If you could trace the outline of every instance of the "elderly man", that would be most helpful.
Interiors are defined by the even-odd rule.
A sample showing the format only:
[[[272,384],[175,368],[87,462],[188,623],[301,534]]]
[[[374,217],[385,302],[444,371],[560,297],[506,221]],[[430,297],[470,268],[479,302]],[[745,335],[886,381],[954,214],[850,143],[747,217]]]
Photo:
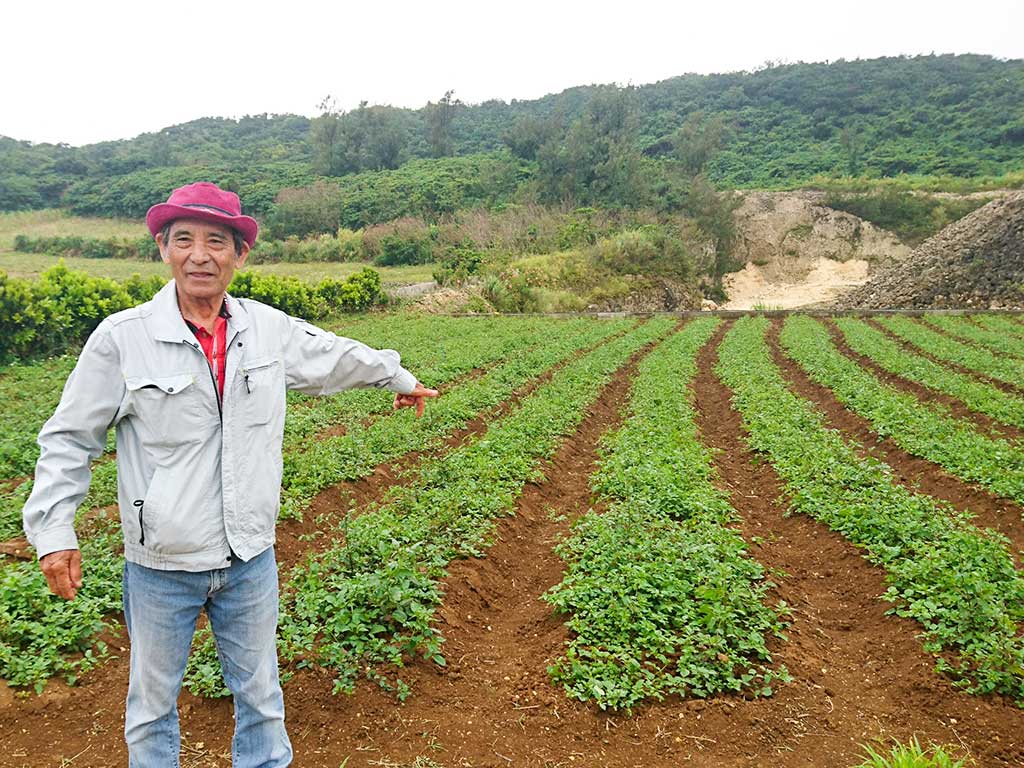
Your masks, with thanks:
[[[286,766],[293,755],[286,733],[276,651],[278,582],[273,548],[279,501],[286,388],[322,396],[355,387],[380,387],[395,391],[394,407],[413,407],[422,415],[425,398],[437,396],[400,365],[397,352],[376,350],[322,330],[258,302],[231,297],[225,292],[235,270],[243,265],[257,235],[257,221],[242,214],[238,196],[205,182],[176,189],[166,203],[151,207],[146,221],[174,278],[150,302],[106,318],[87,341],[54,414],[42,428],[34,489],[24,509],[25,528],[53,593],[72,600],[84,578],[72,518],[90,483],[90,461],[102,453],[108,428],[116,425],[119,505],[124,539],[124,609],[131,647],[125,730],[130,766],[145,768],[177,765],[180,745],[176,703],[197,618],[206,608],[226,681],[235,699],[235,730],[232,750],[234,766]]]

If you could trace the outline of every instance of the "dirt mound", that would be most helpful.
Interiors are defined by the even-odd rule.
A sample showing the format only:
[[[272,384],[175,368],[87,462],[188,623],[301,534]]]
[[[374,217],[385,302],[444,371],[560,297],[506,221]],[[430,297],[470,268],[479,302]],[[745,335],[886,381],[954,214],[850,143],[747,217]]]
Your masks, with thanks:
[[[790,192],[748,192],[736,212],[737,240],[735,257],[744,268],[725,277],[726,309],[793,308],[833,299],[846,289],[865,282],[870,272],[908,257],[911,251],[891,233],[853,215],[824,206],[825,193],[812,191]]]
[[[992,202],[947,227],[915,249],[906,260],[878,271],[868,282],[844,295],[829,306],[836,309],[877,308],[1020,308],[1024,302],[1024,193],[1017,192]]]

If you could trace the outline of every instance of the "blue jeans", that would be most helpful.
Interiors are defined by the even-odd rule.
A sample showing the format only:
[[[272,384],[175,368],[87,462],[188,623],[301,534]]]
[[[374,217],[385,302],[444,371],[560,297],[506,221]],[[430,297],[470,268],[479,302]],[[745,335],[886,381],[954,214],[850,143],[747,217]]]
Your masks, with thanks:
[[[130,768],[176,768],[179,764],[180,742],[177,703],[197,619],[204,606],[207,610],[225,680],[234,697],[235,721],[232,754],[234,768],[279,768],[290,764],[293,753],[285,730],[283,697],[278,676],[276,629],[278,614],[278,589],[276,561],[272,547],[246,563],[234,558],[226,568],[197,572],[155,570],[126,561],[123,580],[125,617],[130,639],[130,673],[125,723]]]

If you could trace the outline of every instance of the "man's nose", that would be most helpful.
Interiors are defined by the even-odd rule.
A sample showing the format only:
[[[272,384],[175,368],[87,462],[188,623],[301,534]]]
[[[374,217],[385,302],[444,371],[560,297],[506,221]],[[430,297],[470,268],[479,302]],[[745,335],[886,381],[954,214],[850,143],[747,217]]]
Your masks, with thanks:
[[[209,259],[210,255],[207,244],[202,239],[198,239],[193,242],[192,249],[190,256],[193,261],[203,262]]]

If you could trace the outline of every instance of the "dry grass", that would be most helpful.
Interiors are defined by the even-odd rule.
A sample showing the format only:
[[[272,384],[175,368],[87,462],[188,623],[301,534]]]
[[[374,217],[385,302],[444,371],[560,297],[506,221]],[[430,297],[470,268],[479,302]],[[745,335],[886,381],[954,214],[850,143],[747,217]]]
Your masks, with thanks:
[[[72,216],[64,211],[53,209],[46,210],[0,213],[0,252],[11,249],[16,235],[22,234],[34,237],[72,235],[101,238],[114,237],[126,237],[133,238],[145,236],[147,231],[143,222],[139,220]]]

